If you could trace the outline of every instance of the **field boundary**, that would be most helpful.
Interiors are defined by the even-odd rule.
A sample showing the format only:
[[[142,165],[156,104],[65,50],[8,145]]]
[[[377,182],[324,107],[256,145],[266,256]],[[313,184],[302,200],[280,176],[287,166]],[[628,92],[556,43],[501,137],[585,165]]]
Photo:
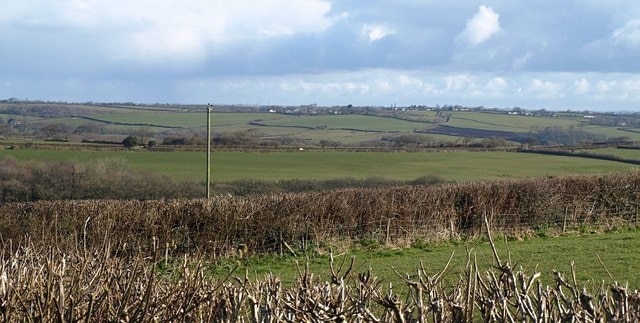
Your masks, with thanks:
[[[518,152],[524,153],[528,153],[548,155],[561,156],[576,157],[587,158],[619,162],[635,165],[640,165],[640,160],[621,157],[619,156],[603,154],[596,154],[584,152],[577,152],[560,150],[542,149],[519,149]]]
[[[301,249],[330,244],[334,242],[386,244],[405,246],[417,240],[442,240],[482,235],[484,217],[488,217],[491,226],[498,232],[511,235],[531,234],[537,231],[561,231],[588,226],[636,226],[640,224],[640,171],[625,174],[565,177],[488,183],[452,184],[419,187],[411,186],[375,189],[346,189],[315,193],[291,193],[248,197],[218,196],[208,200],[114,200],[44,201],[25,203],[10,203],[0,206],[0,235],[5,240],[20,241],[25,235],[41,237],[38,243],[76,247],[80,241],[89,246],[99,245],[104,241],[112,241],[114,247],[126,252],[149,249],[151,240],[164,245],[173,253],[201,253],[219,255],[234,253],[240,246],[255,254],[281,252],[291,247]]]

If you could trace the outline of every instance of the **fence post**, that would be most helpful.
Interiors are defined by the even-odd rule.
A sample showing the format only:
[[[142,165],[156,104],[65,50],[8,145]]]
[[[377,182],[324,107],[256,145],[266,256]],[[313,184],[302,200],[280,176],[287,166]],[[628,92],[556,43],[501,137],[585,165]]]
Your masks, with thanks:
[[[386,242],[387,246],[389,244],[390,236],[390,232],[391,218],[389,218],[387,219],[386,234]]]

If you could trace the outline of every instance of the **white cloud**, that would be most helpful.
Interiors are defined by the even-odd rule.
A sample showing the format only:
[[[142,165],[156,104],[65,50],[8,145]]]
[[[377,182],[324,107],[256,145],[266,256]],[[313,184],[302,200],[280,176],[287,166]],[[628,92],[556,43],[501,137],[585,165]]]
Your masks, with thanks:
[[[420,79],[406,75],[407,74],[402,74],[398,76],[398,81],[400,85],[404,87],[419,88],[423,87],[423,83]]]
[[[381,25],[371,25],[365,24],[362,30],[363,35],[370,41],[373,42],[382,39],[387,36],[395,33],[394,31],[385,26]]]
[[[446,90],[451,91],[457,92],[458,91],[463,91],[476,88],[476,85],[473,79],[473,77],[467,74],[460,74],[456,75],[445,76]]]
[[[583,95],[589,93],[591,89],[591,83],[584,77],[579,80],[574,82],[574,92],[577,94]]]
[[[596,87],[596,91],[601,94],[603,94],[607,93],[611,91],[616,87],[617,87],[617,81],[607,81],[601,80],[597,82]]]
[[[104,48],[112,48],[112,57],[127,59],[131,58],[143,61],[168,58],[174,60],[185,58],[190,59],[202,56],[205,49],[239,41],[291,36],[295,34],[323,32],[333,23],[327,15],[331,8],[331,3],[324,0],[237,0],[233,1],[219,0],[138,0],[134,1],[122,0],[67,0],[53,1],[35,0],[33,1],[18,1],[19,5],[9,4],[14,1],[0,1],[0,31],[5,26],[21,26],[26,21],[34,25],[54,27],[59,31],[72,34],[79,30],[90,34],[107,35],[109,43]],[[107,39],[90,39],[103,42]]]
[[[509,85],[507,81],[502,77],[493,77],[485,84],[484,88],[488,93],[489,94],[493,96],[500,96],[504,95],[504,91],[507,90]]]
[[[640,96],[640,79],[636,78],[634,79],[629,79],[622,81],[620,85],[622,93],[622,98],[624,99],[628,99],[637,100]]]
[[[634,19],[629,21],[621,28],[615,30],[612,35],[612,38],[615,44],[624,46],[628,48],[636,49],[640,48],[640,19]]]
[[[296,95],[304,94],[309,96],[332,95],[340,96],[343,95],[360,95],[367,94],[370,90],[370,85],[354,81],[334,82],[324,82],[301,80],[285,80],[280,83],[279,88],[288,93],[296,93]]]
[[[492,7],[481,5],[478,10],[478,11],[472,18],[467,21],[466,28],[462,33],[471,45],[478,45],[488,40],[500,30],[499,18],[499,14],[494,11]]]
[[[531,81],[528,86],[527,90],[539,98],[548,99],[560,98],[564,96],[562,92],[565,86],[561,83],[548,81],[544,81],[536,78]]]

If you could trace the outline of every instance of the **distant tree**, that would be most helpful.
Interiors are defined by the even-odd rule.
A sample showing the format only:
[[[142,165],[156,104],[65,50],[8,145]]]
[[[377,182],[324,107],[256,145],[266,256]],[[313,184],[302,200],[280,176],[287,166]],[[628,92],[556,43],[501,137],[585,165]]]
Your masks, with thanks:
[[[321,140],[319,143],[319,145],[323,148],[329,147],[336,148],[342,144],[340,141]]]
[[[226,132],[221,134],[213,139],[214,143],[227,146],[247,146],[255,143],[256,137],[256,132],[252,129],[242,131],[237,131],[230,133]]]
[[[80,135],[87,134],[96,134],[100,133],[104,131],[104,126],[100,124],[94,122],[90,122],[88,123],[82,124],[77,127],[76,128],[73,132],[76,134]]]
[[[188,141],[187,138],[181,137],[165,137],[162,142],[165,145],[186,145]]]
[[[136,131],[135,131],[134,135],[140,138],[141,140],[141,144],[146,144],[148,138],[152,137],[156,134],[155,133],[154,131],[147,128],[141,128]]]
[[[68,134],[71,130],[69,126],[61,123],[53,123],[51,124],[47,124],[41,127],[38,131],[39,134],[46,139],[52,139],[50,138],[59,139],[63,135]]]
[[[491,137],[483,139],[480,143],[480,145],[485,148],[491,148],[504,147],[509,146],[508,142],[503,138],[499,137]]]
[[[143,143],[142,138],[138,137],[139,136],[130,135],[123,140],[122,143],[127,149],[131,149],[142,144]]]
[[[394,138],[393,137],[393,141],[396,146],[404,147],[408,147],[413,146],[413,147],[422,145],[425,141],[425,138],[419,135],[413,134],[403,134]]]
[[[466,136],[462,138],[462,145],[464,146],[468,146],[472,144],[475,138]]]
[[[630,137],[626,136],[619,136],[615,137],[611,137],[606,140],[609,142],[632,142],[632,140]]]
[[[561,145],[572,146],[588,144],[599,141],[605,141],[607,136],[603,135],[590,133],[579,129],[565,129],[555,126],[557,127],[547,127],[534,133],[535,137],[540,144],[547,145]]]

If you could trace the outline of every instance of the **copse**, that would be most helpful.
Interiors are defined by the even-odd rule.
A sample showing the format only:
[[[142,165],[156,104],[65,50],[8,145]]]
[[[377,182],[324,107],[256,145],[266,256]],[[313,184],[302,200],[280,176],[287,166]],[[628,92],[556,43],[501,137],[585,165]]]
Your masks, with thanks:
[[[123,146],[128,149],[132,149],[136,147],[141,145],[143,142],[142,138],[138,136],[130,135],[129,136],[125,138],[122,142]]]

